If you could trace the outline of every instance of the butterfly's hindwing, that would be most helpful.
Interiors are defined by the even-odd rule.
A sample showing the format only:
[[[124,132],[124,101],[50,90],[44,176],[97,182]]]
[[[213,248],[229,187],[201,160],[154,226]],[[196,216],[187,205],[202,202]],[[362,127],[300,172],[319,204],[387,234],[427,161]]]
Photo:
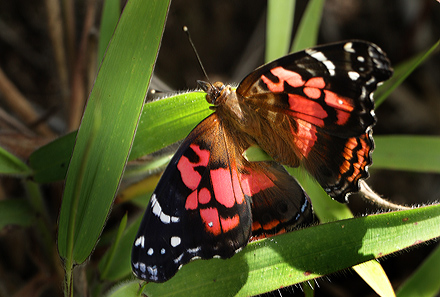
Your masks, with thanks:
[[[248,185],[249,189],[255,189],[251,191],[252,203],[252,216],[253,220],[252,231],[253,238],[265,237],[286,232],[291,230],[299,225],[311,223],[313,219],[312,207],[310,199],[295,179],[287,173],[283,167],[275,162],[252,162],[248,164],[252,169],[241,176],[242,183]],[[262,185],[271,185],[263,188]]]

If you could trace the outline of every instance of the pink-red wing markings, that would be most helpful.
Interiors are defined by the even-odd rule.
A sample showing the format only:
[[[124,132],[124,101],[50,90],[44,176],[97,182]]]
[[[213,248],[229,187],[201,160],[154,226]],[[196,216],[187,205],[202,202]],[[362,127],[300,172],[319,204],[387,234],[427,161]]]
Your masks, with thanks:
[[[288,83],[292,88],[301,88],[305,96],[294,94],[288,94],[288,99],[290,114],[295,117],[300,118],[320,127],[324,127],[324,119],[328,117],[328,113],[325,108],[320,102],[316,101],[324,95],[324,101],[326,105],[333,108],[336,112],[337,119],[336,124],[341,126],[347,123],[354,108],[354,104],[347,98],[340,96],[333,92],[325,89],[326,83],[322,77],[313,77],[305,81],[299,73],[285,69],[279,66],[269,71],[279,80],[276,83],[264,75],[260,77],[270,91],[276,93],[280,93],[285,92],[284,83]]]
[[[193,164],[186,156],[182,156],[177,165],[177,169],[180,171],[182,180],[186,187],[192,190],[196,189],[200,183],[201,179],[201,175],[194,168],[200,166],[206,167],[208,163],[210,154],[209,150],[202,150],[199,146],[195,144],[191,144],[190,147],[197,155],[199,158],[199,162]]]
[[[238,215],[226,216],[219,214],[218,207],[221,205],[228,209],[234,208],[238,205],[245,203],[245,197],[242,189],[241,189],[236,166],[234,161],[233,168],[227,167],[212,168],[212,164],[223,164],[210,160],[212,157],[210,150],[201,149],[200,144],[193,143],[188,146],[195,153],[196,161],[191,161],[189,157],[184,154],[177,163],[177,168],[180,173],[182,181],[186,187],[192,191],[187,197],[185,203],[185,209],[189,211],[198,211],[207,232],[216,236],[234,229],[239,225],[240,219]],[[204,181],[201,172],[208,175],[209,179]]]
[[[213,189],[216,200],[221,204],[228,208],[234,207],[235,203],[242,204],[245,200],[243,193],[241,189],[236,170],[231,170],[227,168],[220,168],[216,169],[212,169],[210,172]]]
[[[259,192],[272,187],[275,186],[273,181],[276,177],[274,176],[268,177],[265,173],[250,169],[247,169],[248,173],[241,175],[241,184],[243,191],[247,196],[251,197]]]

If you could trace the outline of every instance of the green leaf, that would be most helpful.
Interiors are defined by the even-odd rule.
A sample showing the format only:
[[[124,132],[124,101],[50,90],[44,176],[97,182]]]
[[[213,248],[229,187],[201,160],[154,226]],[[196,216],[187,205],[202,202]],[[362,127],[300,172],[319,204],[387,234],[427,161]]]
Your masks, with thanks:
[[[266,44],[265,61],[269,62],[287,54],[289,49],[289,44],[291,39],[294,17],[295,6],[296,0],[269,0],[267,10]]]
[[[105,0],[103,6],[100,26],[98,46],[98,65],[101,63],[108,45],[110,41],[115,29],[118,22],[121,11],[120,10],[120,4],[121,6],[120,0]]]
[[[352,267],[354,271],[355,270],[357,274],[361,276],[364,281],[380,296],[395,296],[394,290],[385,272],[382,267],[377,260],[370,260],[370,261],[362,263]]]
[[[373,153],[373,169],[385,169],[402,170],[418,172],[427,172],[440,173],[440,137],[436,136],[417,136],[413,135],[393,136],[377,136],[374,138],[376,147]]]
[[[74,150],[68,171],[59,220],[58,249],[61,257],[65,259],[66,270],[70,269],[74,263],[82,263],[87,259],[96,243],[103,227],[118,187],[131,146],[156,58],[161,39],[169,3],[168,1],[154,1],[132,0],[127,3],[106,54],[89,99],[77,137]]]
[[[131,282],[127,282],[121,283],[113,287],[105,296],[108,297],[132,297],[130,296],[136,297],[141,297],[139,283],[135,281],[129,281]]]
[[[393,76],[379,87],[375,93],[375,101],[376,107],[383,103],[383,102],[411,73],[422,63],[428,59],[433,52],[440,44],[440,39],[432,47],[427,50],[404,62],[396,67],[395,68]]]
[[[130,155],[128,160],[133,160],[156,151],[177,141],[184,138],[200,121],[212,113],[205,99],[205,93],[199,92],[190,92],[172,96],[145,104],[140,119]],[[42,147],[33,153],[30,157],[30,165],[34,172],[34,178],[37,182],[44,183],[58,181],[64,179],[67,172],[67,167],[73,147],[75,143],[76,131],[54,141]]]
[[[0,147],[0,174],[9,175],[17,177],[26,177],[30,175],[31,171],[28,166],[24,163],[18,158],[4,149],[4,148]]]
[[[110,281],[114,281],[122,279],[132,274],[131,267],[131,259],[130,261],[131,250],[134,240],[142,218],[140,215],[137,220],[130,225],[124,232],[119,240],[115,240],[115,242],[112,246],[110,250],[106,252],[106,253],[99,263],[99,267],[101,279]]]
[[[406,211],[387,213],[329,223],[308,228],[252,243],[229,260],[214,259],[207,261],[195,261],[183,266],[181,270],[170,280],[163,284],[148,283],[143,291],[149,296],[208,296],[249,296],[263,293],[309,280],[353,266],[366,261],[385,256],[390,254],[440,236],[440,204]],[[319,238],[319,240],[309,240],[312,238]]]
[[[202,92],[189,92],[152,102],[145,105],[136,134],[129,160],[133,160],[145,155],[156,151],[177,141],[186,137],[191,130],[203,119],[212,113],[208,103],[205,99],[206,94]]]
[[[100,267],[101,273],[101,279],[102,279],[106,278],[111,268],[111,264],[115,259],[115,253],[116,249],[120,243],[121,238],[123,234],[127,224],[127,214],[125,214],[121,221],[114,241],[115,241],[111,248],[106,253],[107,256],[104,260],[104,257],[101,259],[99,269]]]
[[[291,52],[296,52],[316,45],[319,31],[319,27],[321,22],[321,18],[324,4],[325,0],[310,0],[304,13],[294,38],[291,48]]]
[[[24,227],[30,226],[34,222],[36,218],[36,213],[32,209],[28,201],[23,199],[9,199],[0,201],[0,230],[2,230],[5,226],[10,225],[18,225]]]
[[[33,179],[37,182],[42,183],[46,183],[58,181],[65,179],[68,167],[75,143],[77,132],[74,131],[51,142],[32,153],[29,159],[29,164],[33,171]]]
[[[439,278],[440,274],[439,270],[440,264],[440,245],[438,245],[436,249],[426,258],[420,266],[406,282],[401,286],[397,292],[397,297],[409,297],[416,296],[423,297],[421,296],[431,297],[438,296],[440,289],[440,285]]]

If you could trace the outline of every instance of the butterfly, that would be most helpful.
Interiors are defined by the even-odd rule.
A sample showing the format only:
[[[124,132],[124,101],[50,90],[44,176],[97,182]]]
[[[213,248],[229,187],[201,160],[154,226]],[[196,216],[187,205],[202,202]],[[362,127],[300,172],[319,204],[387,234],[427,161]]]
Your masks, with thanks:
[[[349,194],[359,190],[358,180],[367,178],[373,147],[372,128],[375,123],[373,93],[379,84],[393,75],[390,63],[385,54],[378,46],[367,42],[354,40],[316,47],[288,55],[260,67],[243,79],[236,89],[222,83],[198,82],[214,112],[195,127],[182,143],[168,165],[151,197],[132,248],[132,270],[139,279],[155,282],[164,282],[174,276],[181,266],[194,259],[229,258],[246,246],[250,240],[286,232],[313,219],[312,204],[304,190],[282,165],[304,168],[334,200],[345,202]],[[242,153],[255,144],[260,147],[274,160],[249,162]]]

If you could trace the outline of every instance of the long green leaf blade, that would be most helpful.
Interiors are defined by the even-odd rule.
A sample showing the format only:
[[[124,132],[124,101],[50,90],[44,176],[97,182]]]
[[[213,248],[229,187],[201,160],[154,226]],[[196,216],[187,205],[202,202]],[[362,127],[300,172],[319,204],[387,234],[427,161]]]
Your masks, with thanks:
[[[276,59],[287,54],[289,49],[289,44],[291,39],[294,17],[294,13],[296,1],[294,0],[268,0],[267,16],[266,43],[265,61],[268,62]]]
[[[74,263],[81,263],[87,259],[96,243],[101,232],[120,181],[130,149],[154,65],[160,43],[169,3],[168,1],[152,1],[132,0],[127,3],[104,60],[87,104],[68,171],[59,220],[58,245],[60,256],[66,259],[67,268]]]
[[[440,265],[440,245],[438,245],[436,249],[426,258],[420,266],[410,278],[401,286],[397,292],[397,296],[400,297],[424,296],[429,297],[438,296],[440,289],[440,284],[439,279],[440,273],[439,269]]]
[[[429,58],[434,51],[440,44],[440,40],[427,50],[419,54],[399,65],[395,69],[393,77],[381,85],[375,93],[375,101],[376,107],[383,103],[383,102],[393,91],[396,88],[421,64]]]
[[[321,22],[321,17],[323,9],[324,4],[325,0],[310,0],[301,20],[291,47],[291,52],[295,52],[306,48],[311,47],[316,45],[319,31],[319,27]]]
[[[419,172],[425,172],[440,173],[440,137],[436,136],[394,135],[388,136],[378,136],[374,138],[375,140],[376,147],[373,154],[373,168],[400,170]]]
[[[101,20],[98,47],[98,63],[101,63],[108,45],[110,41],[117,24],[120,14],[120,4],[121,6],[120,0],[105,0],[103,6]]]
[[[144,291],[149,296],[233,296],[250,296],[274,290],[297,283],[302,282],[347,268],[366,261],[384,256],[440,236],[440,204],[406,211],[388,213],[340,221],[307,228],[250,244],[242,251],[229,260],[214,259],[207,261],[195,261],[186,265],[170,280],[163,284],[148,283]]]
[[[25,177],[31,174],[31,171],[27,165],[18,158],[4,149],[4,148],[0,147],[0,175],[10,175],[18,177]]]

